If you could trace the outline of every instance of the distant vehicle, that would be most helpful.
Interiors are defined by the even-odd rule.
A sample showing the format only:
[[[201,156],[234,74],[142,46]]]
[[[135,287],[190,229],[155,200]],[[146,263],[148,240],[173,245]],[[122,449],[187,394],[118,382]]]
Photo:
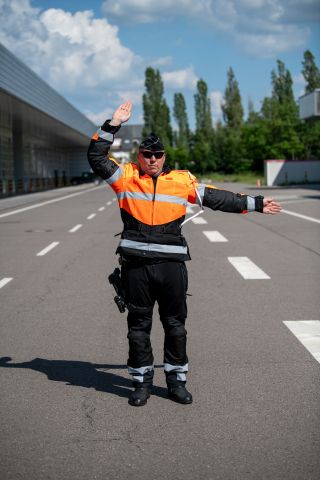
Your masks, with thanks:
[[[99,178],[95,173],[91,172],[82,172],[81,176],[78,176],[72,177],[70,181],[71,185],[77,185],[86,183],[90,183],[99,181]]]

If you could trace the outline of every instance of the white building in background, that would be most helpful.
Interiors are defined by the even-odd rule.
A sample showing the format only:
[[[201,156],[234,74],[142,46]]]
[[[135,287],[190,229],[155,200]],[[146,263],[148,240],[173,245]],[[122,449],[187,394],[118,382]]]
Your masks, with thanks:
[[[305,94],[299,98],[299,113],[300,119],[305,120],[316,118],[320,119],[320,89],[315,89],[313,92]]]

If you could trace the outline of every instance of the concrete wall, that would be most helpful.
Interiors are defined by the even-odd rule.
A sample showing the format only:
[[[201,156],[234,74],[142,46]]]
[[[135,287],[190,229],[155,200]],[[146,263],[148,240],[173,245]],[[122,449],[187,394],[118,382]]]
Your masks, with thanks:
[[[264,161],[265,178],[268,186],[279,185],[285,185],[297,183],[303,184],[306,183],[320,183],[320,160],[304,161],[269,160]]]

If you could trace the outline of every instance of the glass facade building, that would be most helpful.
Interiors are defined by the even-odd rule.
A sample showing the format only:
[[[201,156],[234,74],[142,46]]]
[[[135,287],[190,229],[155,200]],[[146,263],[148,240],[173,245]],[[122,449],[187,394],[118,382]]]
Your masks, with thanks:
[[[90,137],[97,128],[91,121],[75,108],[31,70],[4,47],[0,43],[0,195],[4,196],[12,194],[34,191],[66,185],[71,177],[89,169],[86,154]]]

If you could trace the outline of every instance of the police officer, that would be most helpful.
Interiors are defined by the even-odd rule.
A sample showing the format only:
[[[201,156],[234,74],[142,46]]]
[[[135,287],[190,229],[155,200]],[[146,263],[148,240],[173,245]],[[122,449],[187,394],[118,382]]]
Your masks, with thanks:
[[[116,133],[131,116],[132,102],[125,102],[116,109],[111,120],[107,120],[93,136],[88,151],[88,158],[91,168],[107,182],[117,195],[123,224],[123,232],[116,252],[121,256],[121,274],[128,311],[128,332],[129,348],[128,369],[133,378],[133,389],[128,402],[134,406],[144,406],[150,396],[154,372],[152,348],[150,341],[153,307],[158,302],[160,319],[164,329],[164,366],[169,398],[182,404],[192,404],[192,395],[186,388],[186,376],[188,369],[185,322],[187,315],[186,295],[188,284],[188,278],[185,261],[190,260],[188,245],[181,231],[181,227],[184,221],[188,202],[226,212],[243,213],[253,211],[272,214],[278,213],[281,209],[280,205],[271,199],[237,194],[199,183],[189,171],[171,170],[165,163],[165,149],[160,139],[152,132],[139,146],[138,163],[120,164],[108,154]]]

